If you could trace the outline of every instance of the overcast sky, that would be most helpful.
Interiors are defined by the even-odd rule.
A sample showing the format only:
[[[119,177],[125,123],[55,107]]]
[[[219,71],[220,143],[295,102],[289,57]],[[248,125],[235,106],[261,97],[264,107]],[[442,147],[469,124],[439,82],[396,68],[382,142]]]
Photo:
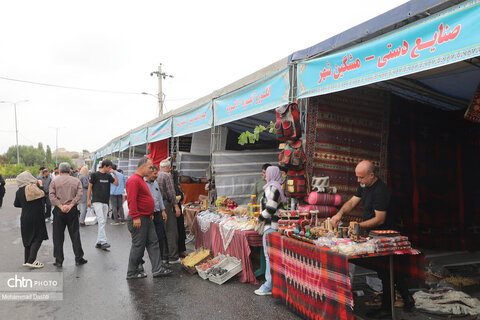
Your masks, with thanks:
[[[36,145],[40,142],[55,149],[55,127],[59,128],[58,146],[70,151],[95,150],[113,138],[156,117],[158,112],[156,97],[139,94],[143,92],[158,93],[158,79],[149,75],[162,63],[164,71],[175,76],[163,82],[167,111],[173,110],[210,93],[297,51],[317,43],[406,2],[402,0],[284,1],[140,1],[35,1],[2,1],[0,8],[0,77],[57,85],[137,94],[104,93],[56,88],[0,79],[0,101],[30,101],[17,104],[19,145]],[[5,153],[9,146],[15,145],[15,121],[13,105],[2,103],[0,107],[0,154]]]

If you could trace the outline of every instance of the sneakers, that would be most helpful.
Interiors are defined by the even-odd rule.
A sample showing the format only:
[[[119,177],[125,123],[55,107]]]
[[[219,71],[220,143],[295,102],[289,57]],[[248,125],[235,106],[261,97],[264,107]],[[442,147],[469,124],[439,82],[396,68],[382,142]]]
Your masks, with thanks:
[[[272,295],[272,292],[270,291],[264,291],[260,288],[256,290],[253,292],[257,295],[261,296]]]
[[[177,264],[181,263],[181,259],[179,258],[176,260],[170,261],[167,263],[172,264]]]
[[[165,277],[170,275],[174,272],[170,269],[164,268],[162,267],[159,271],[151,275],[155,278],[160,277]]]
[[[32,268],[43,268],[44,266],[44,264],[36,260],[32,263],[24,263],[23,266],[26,266]]]
[[[85,264],[89,261],[85,260],[87,259],[81,258],[80,259],[76,261],[76,264],[77,266]]]
[[[103,249],[103,250],[107,249],[111,247],[110,244],[106,243],[103,244],[97,243],[95,247],[99,249]]]
[[[62,264],[63,263],[59,262],[56,261],[52,264],[58,268],[62,268]]]
[[[111,225],[116,226],[121,225],[121,223],[119,222],[112,222]]]
[[[147,274],[144,272],[137,272],[134,274],[129,276],[128,274],[126,278],[128,280],[135,279],[139,279],[147,277]]]

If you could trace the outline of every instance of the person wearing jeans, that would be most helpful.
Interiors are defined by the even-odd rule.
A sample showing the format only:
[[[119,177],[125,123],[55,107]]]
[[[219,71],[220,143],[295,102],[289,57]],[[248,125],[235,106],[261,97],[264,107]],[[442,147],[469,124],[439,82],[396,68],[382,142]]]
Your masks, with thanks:
[[[283,180],[279,168],[276,166],[271,166],[266,169],[266,180],[267,182],[263,188],[264,190],[264,194],[261,200],[261,213],[258,218],[259,222],[265,222],[263,237],[262,236],[265,257],[266,261],[265,282],[259,289],[255,290],[255,294],[262,296],[272,294],[272,281],[266,241],[266,236],[270,233],[274,232],[278,230],[278,223],[279,217],[277,214],[278,209],[282,207],[282,202],[286,202],[286,198],[282,190],[281,184]]]
[[[113,164],[112,168],[116,173],[118,181],[118,187],[111,183],[110,190],[110,199],[112,210],[112,217],[115,221],[110,224],[115,225],[125,224],[125,220],[123,206],[123,195],[125,192],[125,187],[126,181],[124,175],[117,171],[117,165]]]
[[[87,197],[87,203],[88,207],[92,207],[94,212],[97,217],[98,226],[98,230],[96,248],[102,249],[106,249],[110,247],[110,244],[108,244],[105,230],[105,226],[107,218],[110,193],[110,184],[112,183],[117,187],[119,183],[116,173],[112,168],[112,162],[107,159],[102,161],[99,170],[91,175],[90,180]],[[113,176],[109,174],[113,172]]]

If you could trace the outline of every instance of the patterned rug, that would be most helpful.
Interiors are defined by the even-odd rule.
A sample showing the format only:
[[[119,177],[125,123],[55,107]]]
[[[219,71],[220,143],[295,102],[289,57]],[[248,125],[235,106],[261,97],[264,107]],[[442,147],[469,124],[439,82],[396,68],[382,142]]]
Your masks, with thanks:
[[[465,113],[464,117],[465,119],[476,123],[480,123],[480,83],[479,83],[473,97],[471,102]]]
[[[308,159],[308,172],[313,176],[330,176],[330,186],[337,187],[338,192],[342,197],[344,201],[348,200],[355,192],[358,186],[354,170],[357,163],[364,159],[372,161],[379,170],[379,177],[386,182],[387,162],[387,153],[389,108],[390,102],[388,93],[368,88],[358,88],[340,93],[314,97],[309,99],[308,108],[308,120],[306,151]]]

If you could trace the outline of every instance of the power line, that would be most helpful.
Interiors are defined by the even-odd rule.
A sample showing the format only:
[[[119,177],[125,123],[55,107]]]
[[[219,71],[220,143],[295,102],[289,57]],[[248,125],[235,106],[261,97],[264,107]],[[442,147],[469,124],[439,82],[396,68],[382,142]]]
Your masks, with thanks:
[[[61,85],[46,83],[32,81],[12,78],[0,76],[1,80],[11,81],[43,86],[59,88],[64,89],[77,90],[93,92],[102,93],[118,94],[135,95],[142,95],[145,93],[136,92],[118,91],[110,90],[106,90],[87,88],[76,87]],[[178,98],[174,99],[166,99],[163,101],[179,101],[192,100],[197,98]]]
[[[137,95],[141,95],[141,93],[137,92],[111,91],[113,90],[103,90],[87,88],[84,88],[68,86],[53,84],[39,82],[24,80],[11,78],[0,76],[0,79],[10,81],[25,83],[36,85],[40,85],[44,86],[60,88],[66,89],[77,90],[94,92],[105,93],[122,94]]]

